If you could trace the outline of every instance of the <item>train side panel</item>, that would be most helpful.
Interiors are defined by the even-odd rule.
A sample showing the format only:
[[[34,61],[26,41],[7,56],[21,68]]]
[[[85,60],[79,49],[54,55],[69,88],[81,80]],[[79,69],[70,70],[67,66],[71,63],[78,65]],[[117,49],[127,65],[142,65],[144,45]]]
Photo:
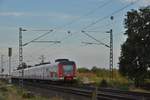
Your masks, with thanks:
[[[24,69],[23,74],[24,74],[23,78],[25,79],[38,80],[50,80],[54,81],[65,80],[74,80],[76,76],[76,66],[74,62],[69,62],[69,61],[67,62],[57,62],[53,64],[48,64],[32,67]],[[12,72],[12,77],[15,78],[22,78],[22,70],[17,70]]]

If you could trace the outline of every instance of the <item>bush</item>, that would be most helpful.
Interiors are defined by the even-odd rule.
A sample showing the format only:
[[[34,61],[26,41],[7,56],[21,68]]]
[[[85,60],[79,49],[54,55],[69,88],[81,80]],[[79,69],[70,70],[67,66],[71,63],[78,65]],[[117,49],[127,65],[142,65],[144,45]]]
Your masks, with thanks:
[[[6,86],[1,86],[0,89],[0,91],[5,92],[9,91],[8,90]]]
[[[104,79],[101,81],[99,86],[102,87],[108,87],[108,82]]]
[[[33,98],[34,96],[35,95],[31,92],[29,91],[22,94],[23,99],[24,98]]]
[[[78,72],[81,73],[91,72],[90,71],[88,68],[81,67],[83,68],[78,68]]]
[[[0,95],[0,100],[5,100],[4,96]]]

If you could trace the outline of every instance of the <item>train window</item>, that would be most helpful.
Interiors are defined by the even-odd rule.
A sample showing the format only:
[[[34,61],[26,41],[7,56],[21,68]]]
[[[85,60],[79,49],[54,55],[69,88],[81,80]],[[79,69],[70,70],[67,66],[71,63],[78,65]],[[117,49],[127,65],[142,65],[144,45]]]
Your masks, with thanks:
[[[63,67],[64,73],[66,73],[67,74],[72,72],[73,70],[73,66],[71,65],[64,65]]]

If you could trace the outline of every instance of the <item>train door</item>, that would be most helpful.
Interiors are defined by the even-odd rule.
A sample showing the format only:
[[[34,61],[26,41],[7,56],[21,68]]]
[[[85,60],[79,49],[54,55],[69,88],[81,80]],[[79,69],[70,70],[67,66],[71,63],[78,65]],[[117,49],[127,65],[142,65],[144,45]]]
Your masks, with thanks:
[[[49,80],[50,79],[49,75],[50,69],[47,65],[47,68],[46,66],[44,71],[46,72],[44,72],[45,76],[45,79]]]
[[[57,73],[58,68],[57,65],[53,65],[55,66],[51,67],[51,72],[50,73],[52,80],[58,80],[58,74],[57,76],[58,71]]]

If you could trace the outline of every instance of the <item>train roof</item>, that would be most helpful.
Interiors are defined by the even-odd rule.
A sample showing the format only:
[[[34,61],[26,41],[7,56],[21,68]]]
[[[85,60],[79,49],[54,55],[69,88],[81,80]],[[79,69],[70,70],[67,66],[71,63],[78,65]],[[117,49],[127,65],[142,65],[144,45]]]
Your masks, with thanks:
[[[70,60],[68,59],[56,59],[55,62],[62,62],[66,61],[66,62]]]
[[[52,65],[63,64],[75,64],[75,62],[73,61],[69,61],[69,59],[56,59],[54,63],[46,62],[38,64],[36,64],[33,66],[32,66],[25,68],[23,70],[35,68],[39,68],[45,66],[46,68],[47,65],[54,66]],[[19,70],[15,70],[18,71],[23,69],[21,69],[17,69]]]
[[[50,62],[42,62],[44,63],[36,64],[33,66],[38,66],[42,65],[51,64]]]

